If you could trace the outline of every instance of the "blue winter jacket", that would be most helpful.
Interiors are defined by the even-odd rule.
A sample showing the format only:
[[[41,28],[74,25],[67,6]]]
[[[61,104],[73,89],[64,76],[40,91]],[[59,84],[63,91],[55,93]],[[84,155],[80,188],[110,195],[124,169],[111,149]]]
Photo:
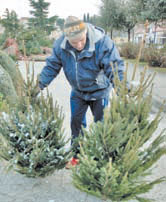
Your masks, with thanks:
[[[111,84],[113,80],[113,73],[112,68],[118,67],[118,71],[119,79],[121,80],[123,79],[124,65],[124,61],[120,58],[119,53],[114,43],[109,36],[105,35],[104,30],[98,27],[96,27],[90,24],[86,24],[87,26],[87,41],[84,49],[80,53],[73,49],[64,35],[63,35],[58,39],[54,43],[52,55],[46,59],[46,65],[43,69],[40,75],[39,80],[39,87],[42,89],[48,85],[58,74],[62,67],[64,72],[67,79],[71,86],[73,91],[81,98],[85,100],[95,100],[107,97],[112,86]]]

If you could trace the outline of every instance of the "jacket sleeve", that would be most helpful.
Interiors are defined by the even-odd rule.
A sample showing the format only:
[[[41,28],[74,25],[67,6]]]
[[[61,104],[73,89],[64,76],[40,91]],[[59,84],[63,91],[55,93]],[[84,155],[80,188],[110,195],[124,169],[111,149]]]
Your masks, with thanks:
[[[57,48],[58,46],[55,41],[54,47],[52,51],[52,55],[46,59],[46,64],[42,70],[39,77],[39,86],[41,90],[50,84],[53,79],[58,75],[60,71],[62,66],[62,62],[61,62],[59,50],[60,48],[59,49]]]
[[[109,79],[112,84],[113,82],[113,73],[117,71],[118,71],[118,74],[120,81],[123,80],[124,74],[124,62],[121,58],[119,54],[119,52],[116,47],[113,41],[107,36],[106,36],[102,39],[100,49],[99,48],[100,53],[99,55],[100,61],[100,65],[104,70],[105,74]],[[114,68],[114,71],[111,69]]]

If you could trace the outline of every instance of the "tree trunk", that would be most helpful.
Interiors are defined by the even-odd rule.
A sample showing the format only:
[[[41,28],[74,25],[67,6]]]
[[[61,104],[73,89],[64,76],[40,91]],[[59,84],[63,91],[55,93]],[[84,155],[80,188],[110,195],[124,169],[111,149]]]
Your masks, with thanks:
[[[130,37],[131,39],[130,34],[130,29],[128,29],[128,42],[130,42]]]
[[[155,26],[154,35],[154,44],[156,44],[156,34],[157,26],[157,22],[155,22]]]
[[[113,37],[113,30],[112,28],[110,32],[111,36],[111,40]]]

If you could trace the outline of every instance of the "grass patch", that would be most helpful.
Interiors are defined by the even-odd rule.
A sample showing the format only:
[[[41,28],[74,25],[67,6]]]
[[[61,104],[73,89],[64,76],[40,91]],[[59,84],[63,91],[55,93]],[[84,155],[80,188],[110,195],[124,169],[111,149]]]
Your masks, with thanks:
[[[143,66],[141,65],[145,66],[148,65],[149,67],[149,68],[153,69],[158,72],[162,72],[166,73],[166,68],[159,67],[155,67],[149,66],[147,62],[139,62],[139,65]],[[134,64],[136,61],[136,59],[127,59],[123,58],[124,61],[130,63]]]
[[[158,72],[162,72],[166,73],[166,68],[156,67],[149,67],[151,68],[155,69],[154,70]]]
[[[124,61],[130,63],[134,64],[136,61],[136,59],[129,59],[123,58]],[[146,62],[139,62],[140,65],[148,65],[148,63]]]

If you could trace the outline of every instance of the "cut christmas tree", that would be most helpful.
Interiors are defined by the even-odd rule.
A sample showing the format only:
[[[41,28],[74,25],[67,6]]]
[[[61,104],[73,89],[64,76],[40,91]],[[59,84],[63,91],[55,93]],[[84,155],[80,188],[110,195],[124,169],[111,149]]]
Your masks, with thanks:
[[[113,201],[124,201],[132,198],[139,199],[138,195],[146,192],[152,188],[154,184],[162,182],[166,178],[161,178],[151,182],[147,182],[144,177],[149,174],[150,170],[149,170],[162,155],[166,154],[166,146],[161,144],[165,142],[165,137],[163,134],[164,131],[159,135],[150,143],[148,142],[156,130],[160,120],[160,115],[158,114],[153,120],[149,120],[150,106],[151,95],[143,96],[143,84],[139,86],[139,92],[132,90],[128,95],[121,91],[121,87],[119,87],[118,96],[112,98],[111,103],[111,107],[106,109],[104,116],[104,121],[92,124],[88,131],[84,130],[84,136],[80,142],[81,152],[79,156],[79,160],[80,164],[73,171],[73,181],[76,187],[87,192],[103,198],[109,198]]]
[[[11,108],[9,113],[3,112],[0,118],[0,156],[8,162],[8,169],[12,168],[16,171],[29,177],[43,177],[53,173],[56,169],[60,169],[64,168],[69,159],[71,155],[70,151],[66,149],[66,145],[68,141],[65,139],[63,125],[63,116],[61,110],[58,105],[53,103],[52,97],[48,92],[46,98],[42,95],[38,98],[35,99],[31,97],[38,86],[33,82],[34,78],[33,73],[31,79],[29,74],[24,86],[24,96],[20,97],[20,101],[15,108]]]
[[[137,64],[134,69],[130,88],[130,92],[126,86],[127,78],[127,72],[122,83],[119,81],[115,70],[114,73],[114,79],[116,95],[110,100],[110,106],[105,110],[103,122],[93,123],[88,130],[83,129],[84,133],[84,136],[80,138],[80,144],[79,165],[73,169],[73,182],[75,186],[81,190],[105,199],[110,199],[113,201],[125,201],[130,199],[134,199],[140,201],[149,201],[139,195],[147,192],[156,184],[166,180],[165,177],[160,178],[153,181],[148,181],[146,177],[150,175],[153,166],[160,157],[166,154],[166,139],[164,129],[160,134],[153,136],[157,128],[161,118],[162,108],[153,119],[150,118],[152,94],[152,84],[154,75],[147,75],[146,66],[140,76],[139,84],[135,86],[135,73],[137,66]]]

